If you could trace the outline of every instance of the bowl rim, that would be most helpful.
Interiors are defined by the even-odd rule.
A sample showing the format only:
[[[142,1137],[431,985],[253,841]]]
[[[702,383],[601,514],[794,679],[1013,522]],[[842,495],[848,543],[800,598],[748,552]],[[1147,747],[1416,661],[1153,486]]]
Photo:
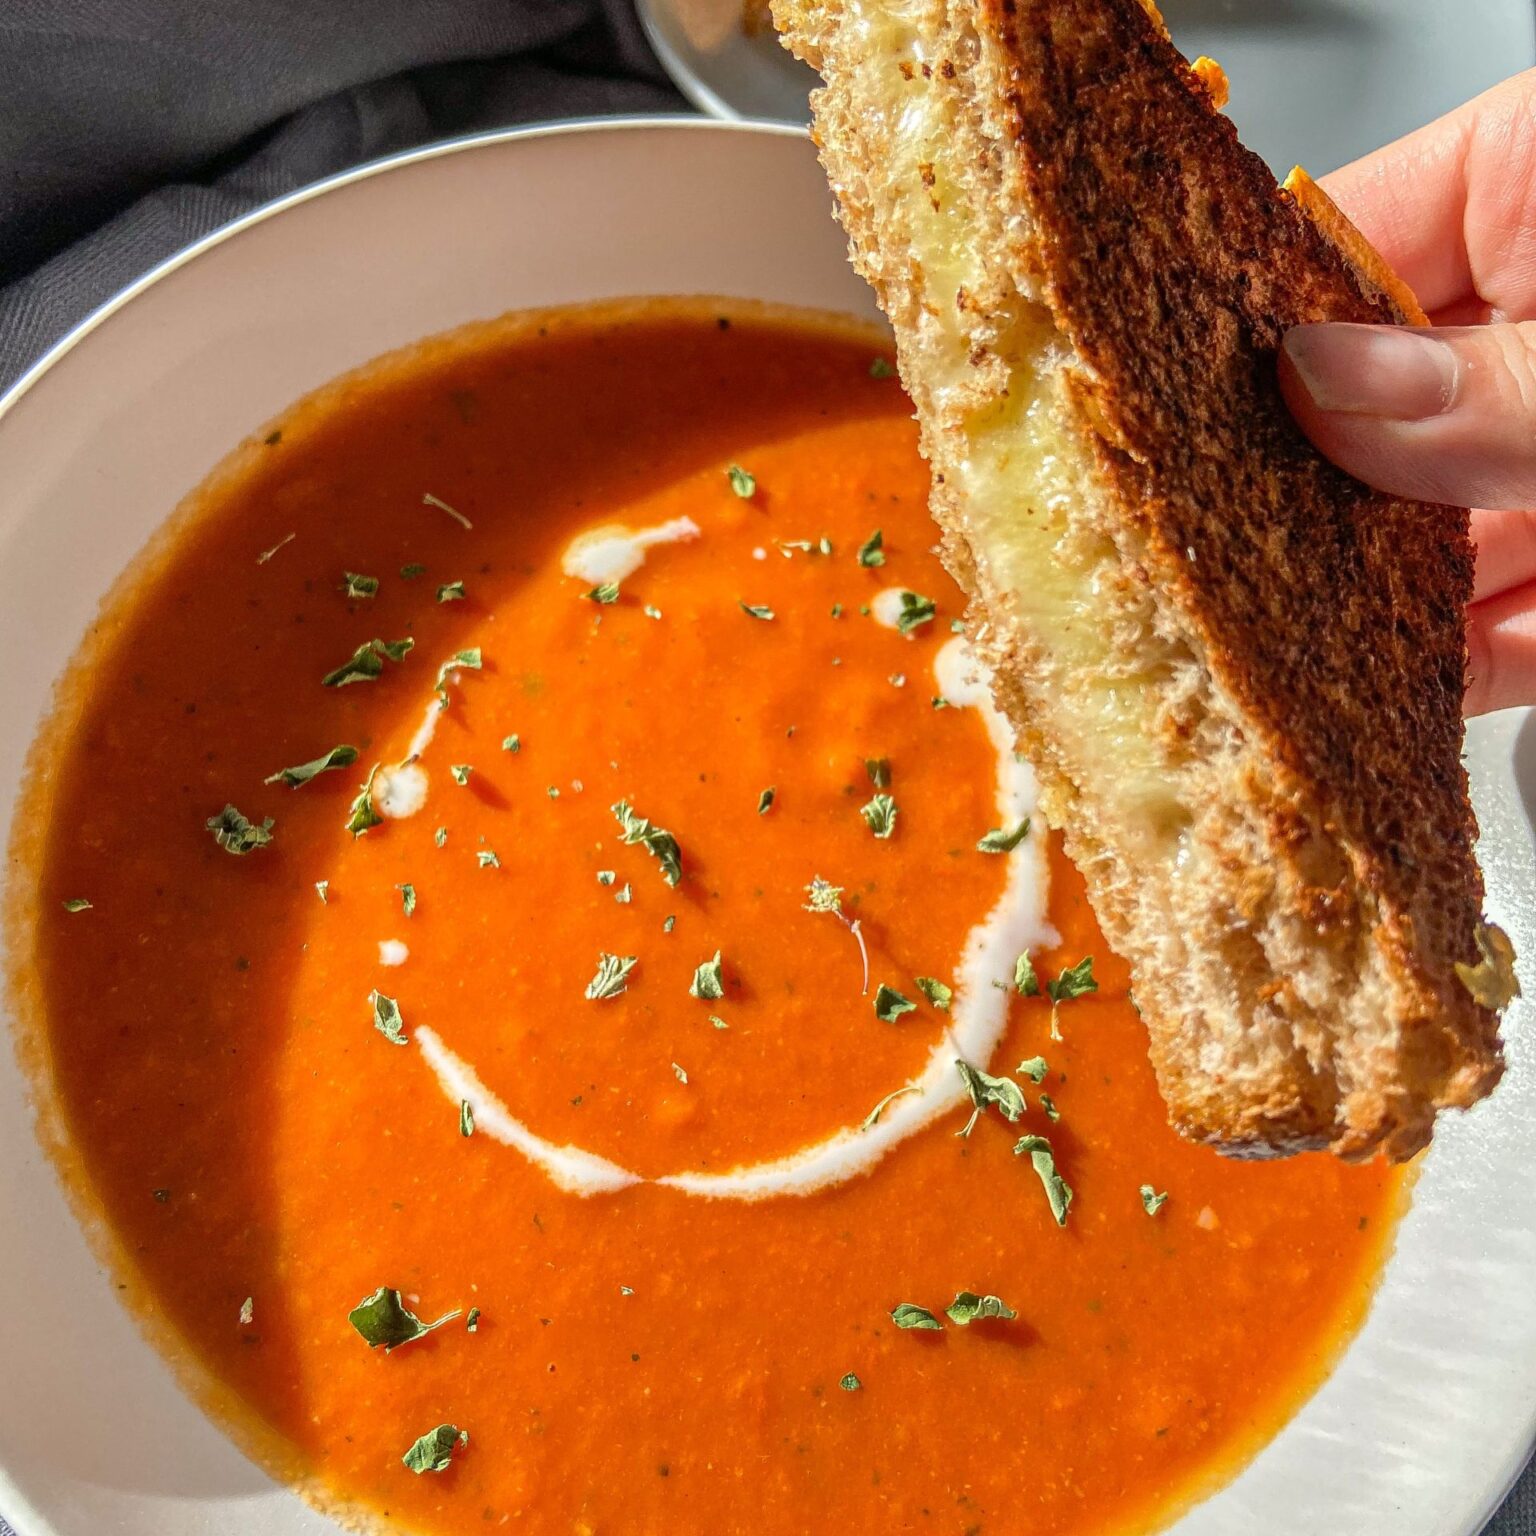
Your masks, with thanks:
[[[206,233],[162,259],[92,309],[38,356],[0,395],[0,419],[4,418],[55,364],[140,293],[212,249],[281,213],[333,191],[393,170],[493,144],[596,132],[677,130],[723,134],[744,134],[809,139],[809,128],[783,121],[735,115],[729,118],[704,116],[694,111],[682,110],[666,113],[587,115],[484,130],[432,141],[357,164],[301,186],[265,202]]]

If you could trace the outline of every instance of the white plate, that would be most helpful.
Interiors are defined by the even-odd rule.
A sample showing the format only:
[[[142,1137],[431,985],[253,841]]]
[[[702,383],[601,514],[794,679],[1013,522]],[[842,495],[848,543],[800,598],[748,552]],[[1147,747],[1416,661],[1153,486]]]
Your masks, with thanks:
[[[850,272],[810,145],[795,132],[676,122],[498,134],[404,157],[299,194],[213,236],[94,316],[0,404],[0,782],[14,786],[49,692],[110,584],[164,516],[231,445],[298,395],[367,358],[420,336],[510,308],[621,294],[707,291],[867,312],[870,299]],[[1525,1459],[1536,1418],[1536,1046],[1528,1005],[1509,1016],[1511,1074],[1492,1101],[1443,1127],[1369,1322],[1328,1383],[1239,1479],[1180,1523],[1180,1536],[1461,1536],[1476,1529]],[[185,1398],[114,1298],[31,1135],[19,1069],[0,1051],[0,1509],[27,1536],[301,1536],[330,1526],[253,1468]],[[1481,723],[1470,743],[1494,911],[1527,957],[1536,955],[1536,878],[1528,807],[1536,802],[1536,724],[1513,714]]]
[[[1417,127],[1536,61],[1536,4],[1531,0],[1158,0],[1175,40],[1190,58],[1205,53],[1221,61],[1233,84],[1229,113],[1242,136],[1281,176],[1296,162],[1321,175]],[[636,0],[651,43],[674,82],[701,110],[724,119],[763,118],[801,124],[808,120],[806,96],[816,77],[781,48],[771,33],[750,38],[741,29],[742,0]]]

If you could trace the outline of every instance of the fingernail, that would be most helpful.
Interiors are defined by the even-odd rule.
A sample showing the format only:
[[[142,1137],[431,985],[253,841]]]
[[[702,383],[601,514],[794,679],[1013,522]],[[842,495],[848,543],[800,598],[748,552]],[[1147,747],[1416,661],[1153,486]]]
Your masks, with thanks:
[[[1454,403],[1459,373],[1456,351],[1430,332],[1400,327],[1345,324],[1321,324],[1296,326],[1285,335],[1282,348],[1318,410],[1406,421],[1421,420],[1443,414]]]

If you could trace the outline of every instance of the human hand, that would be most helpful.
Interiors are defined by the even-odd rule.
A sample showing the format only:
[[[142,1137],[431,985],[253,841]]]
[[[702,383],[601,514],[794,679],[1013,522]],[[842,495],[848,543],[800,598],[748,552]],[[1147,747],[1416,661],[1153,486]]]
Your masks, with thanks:
[[[1280,360],[1281,390],[1302,429],[1328,458],[1370,485],[1407,497],[1480,509],[1471,513],[1477,556],[1474,602],[1469,610],[1469,714],[1536,701],[1536,402],[1536,71],[1528,71],[1430,125],[1326,178],[1325,189],[1420,298],[1436,329],[1338,325],[1296,327],[1285,337]]]

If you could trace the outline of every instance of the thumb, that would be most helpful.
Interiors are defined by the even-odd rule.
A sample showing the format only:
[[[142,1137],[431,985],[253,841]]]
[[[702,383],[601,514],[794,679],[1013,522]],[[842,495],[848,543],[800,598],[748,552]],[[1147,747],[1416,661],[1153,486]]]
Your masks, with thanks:
[[[1297,326],[1285,335],[1279,361],[1280,388],[1299,425],[1325,456],[1367,484],[1400,496],[1458,506],[1509,509],[1536,507],[1536,322],[1435,329],[1335,324]]]

